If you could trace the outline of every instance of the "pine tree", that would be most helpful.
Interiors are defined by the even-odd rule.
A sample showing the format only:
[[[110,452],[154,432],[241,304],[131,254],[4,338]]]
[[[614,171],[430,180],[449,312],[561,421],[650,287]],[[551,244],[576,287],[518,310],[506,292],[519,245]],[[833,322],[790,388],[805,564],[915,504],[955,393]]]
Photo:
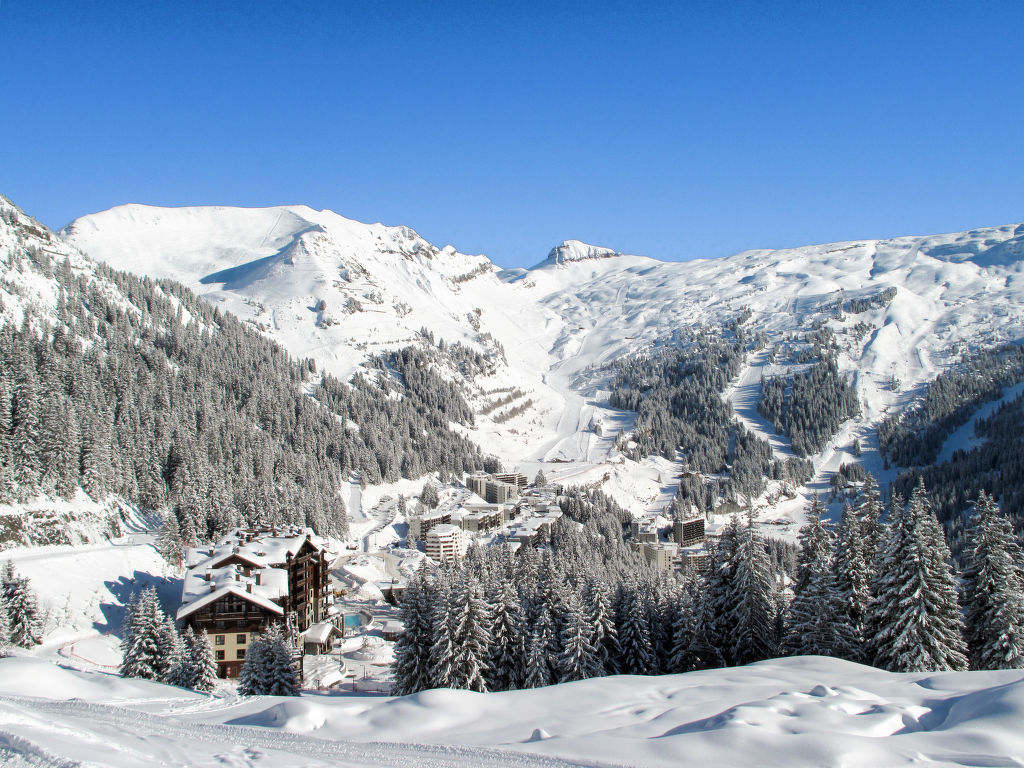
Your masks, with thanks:
[[[1024,573],[1020,561],[1020,545],[1015,538],[1012,526],[989,495],[982,491],[978,498],[964,554],[966,565],[963,576],[963,600],[966,616],[966,634],[972,669],[1024,669]]]
[[[564,603],[565,615],[562,622],[561,650],[556,663],[559,673],[558,682],[565,682],[585,679],[605,674],[603,666],[600,662],[595,648],[591,643],[591,631],[583,608],[575,594],[570,593]]]
[[[650,674],[655,665],[654,650],[652,646],[645,602],[638,585],[631,585],[623,588],[617,619],[618,636],[621,652],[619,667],[622,674],[643,675]]]
[[[875,665],[896,672],[914,672],[967,669],[966,646],[962,637],[963,621],[957,600],[956,583],[951,569],[949,551],[939,524],[930,508],[923,482],[919,482],[905,508],[895,499],[890,511],[890,530],[873,586],[873,598],[869,612],[869,622],[873,632],[867,649]]]
[[[734,605],[732,623],[736,630],[730,650],[735,664],[745,664],[766,659],[775,655],[773,582],[764,542],[755,530],[752,521],[748,519],[748,524],[742,529],[736,552],[736,565],[733,583],[734,595],[730,602]]]
[[[214,651],[208,635],[205,630],[199,634],[194,633],[190,639],[186,640],[186,647],[194,673],[192,689],[202,692],[210,692],[214,690],[218,676],[218,669],[215,659]]]
[[[430,650],[433,638],[433,628],[431,623],[429,595],[422,573],[417,572],[410,580],[402,596],[399,609],[404,628],[395,645],[393,675],[395,681],[392,691],[395,695],[406,695],[430,688]]]
[[[451,687],[482,692],[487,690],[485,677],[487,670],[491,639],[492,613],[484,599],[480,584],[470,576],[465,576],[455,592],[452,620],[452,639],[454,646]]]
[[[0,657],[8,655],[11,647],[9,618],[4,600],[2,598],[2,590],[0,590]]]
[[[705,651],[702,655],[709,667],[734,663],[732,654],[738,592],[735,586],[738,547],[742,532],[738,518],[735,514],[722,530],[717,542],[709,543],[711,565],[704,579],[704,592],[697,614],[697,645],[704,647]]]
[[[269,686],[265,693],[269,695],[282,696],[299,696],[301,687],[296,668],[291,645],[279,625],[272,625],[264,634],[265,647],[263,656],[266,667],[266,675],[269,680]]]
[[[153,587],[148,587],[136,596],[129,606],[123,627],[124,635],[121,645],[123,653],[120,671],[121,676],[155,680],[167,680],[175,659],[177,637],[171,623],[160,606],[156,591]]]
[[[3,578],[3,603],[8,623],[10,644],[23,648],[29,648],[40,643],[41,628],[38,602],[27,578],[16,574],[12,561],[8,560],[5,566]]]
[[[794,588],[794,598],[788,606],[784,649],[794,655],[824,655],[848,658],[856,654],[858,646],[833,578],[831,532],[821,518],[824,508],[816,494],[807,511],[808,522],[801,528],[797,578]]]
[[[531,629],[527,645],[526,668],[523,684],[523,688],[537,688],[549,685],[553,682],[549,661],[550,648],[552,644],[553,627],[549,611],[542,604],[536,622]]]
[[[616,661],[621,653],[612,602],[612,593],[609,584],[601,579],[589,579],[584,596],[585,606],[592,631],[591,641],[604,674],[613,674],[617,672]]]
[[[523,634],[524,620],[522,608],[515,586],[510,580],[502,580],[493,599],[495,609],[492,624],[492,638],[488,663],[487,686],[490,691],[514,690],[521,685],[522,668],[526,654],[526,639]]]
[[[167,562],[173,566],[178,567],[182,565],[184,554],[184,547],[178,522],[177,517],[172,511],[165,511],[162,515],[162,521],[156,544],[156,548]]]
[[[247,651],[239,679],[239,694],[246,695],[300,696],[300,684],[294,662],[291,646],[281,627],[275,624],[268,627],[261,635],[254,639]]]
[[[180,650],[171,661],[166,681],[173,686],[192,689],[195,685],[197,671],[190,650],[195,637],[192,627],[188,625],[182,634]]]
[[[844,504],[837,534],[832,576],[842,613],[850,627],[855,641],[855,655],[843,657],[859,661],[863,656],[863,650],[867,629],[866,621],[871,598],[871,582],[873,570],[874,554],[869,552],[869,540],[863,533],[866,521],[859,517],[862,507],[856,509]]]
[[[429,688],[454,688],[455,677],[454,664],[455,649],[454,644],[454,618],[451,604],[452,592],[447,575],[442,572],[438,577],[434,594],[434,602],[431,612],[432,639],[429,657],[430,681]]]

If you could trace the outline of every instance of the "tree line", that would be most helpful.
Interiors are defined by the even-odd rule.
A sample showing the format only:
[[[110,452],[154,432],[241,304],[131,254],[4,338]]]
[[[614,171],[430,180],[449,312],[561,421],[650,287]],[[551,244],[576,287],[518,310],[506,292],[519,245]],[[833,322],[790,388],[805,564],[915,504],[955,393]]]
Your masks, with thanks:
[[[962,587],[958,585],[943,533],[920,482],[906,504],[897,494],[886,511],[870,476],[855,503],[846,505],[836,531],[821,517],[825,506],[816,498],[810,502],[793,573],[781,568],[753,523],[734,516],[710,546],[711,565],[703,574],[676,576],[655,571],[636,560],[619,532],[620,556],[612,556],[608,570],[589,554],[599,534],[591,521],[581,527],[566,519],[545,549],[474,549],[461,564],[418,573],[400,601],[405,630],[396,645],[395,692],[404,694],[435,687],[498,690],[532,687],[611,674],[660,674],[745,664],[781,655],[821,654],[867,663],[893,671],[1024,668],[1024,577],[1011,527],[987,494],[977,499]]]

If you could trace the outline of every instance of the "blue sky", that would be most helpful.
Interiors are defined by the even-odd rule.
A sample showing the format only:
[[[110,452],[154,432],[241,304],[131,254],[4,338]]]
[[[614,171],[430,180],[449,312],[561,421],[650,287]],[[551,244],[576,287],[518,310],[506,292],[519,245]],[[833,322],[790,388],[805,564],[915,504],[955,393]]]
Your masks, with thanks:
[[[304,203],[361,220],[410,225],[436,244],[487,254],[503,266],[533,264],[565,237],[665,259],[721,256],[749,248],[948,231],[1024,220],[1024,60],[1020,47],[1022,2],[599,2],[202,2],[61,2],[0,0],[0,52],[6,87],[0,109],[0,191],[51,227],[120,203],[261,205]]]

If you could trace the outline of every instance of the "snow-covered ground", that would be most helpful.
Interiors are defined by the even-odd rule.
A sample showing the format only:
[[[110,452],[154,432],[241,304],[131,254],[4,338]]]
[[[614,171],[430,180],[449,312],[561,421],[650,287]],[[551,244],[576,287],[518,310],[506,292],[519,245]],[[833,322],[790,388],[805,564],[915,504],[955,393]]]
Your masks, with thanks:
[[[65,669],[33,658],[0,659],[0,762],[6,765],[59,766],[99,765],[132,768],[141,765],[220,766],[643,766],[673,768],[680,765],[876,768],[902,766],[1024,766],[1024,674],[1018,672],[895,674],[823,657],[773,660],[745,667],[660,677],[613,677],[516,692],[483,694],[442,689],[399,698],[344,694],[305,695],[302,699],[211,697],[157,684]]]

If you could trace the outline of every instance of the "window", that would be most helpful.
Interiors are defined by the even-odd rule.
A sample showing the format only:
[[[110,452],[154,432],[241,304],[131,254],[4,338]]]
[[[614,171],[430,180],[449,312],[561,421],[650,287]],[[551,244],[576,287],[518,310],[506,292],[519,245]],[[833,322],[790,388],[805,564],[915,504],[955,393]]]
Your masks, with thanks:
[[[239,659],[245,659],[246,654],[246,650],[245,648],[241,648],[236,651],[236,658]]]
[[[225,658],[225,652],[222,650],[219,650],[215,651],[215,659],[218,661],[223,661]]]
[[[247,634],[238,634],[236,637],[236,643],[239,645],[244,645],[246,642]]]
[[[225,636],[220,634],[214,636],[214,641],[216,646],[221,646],[225,644]]]

